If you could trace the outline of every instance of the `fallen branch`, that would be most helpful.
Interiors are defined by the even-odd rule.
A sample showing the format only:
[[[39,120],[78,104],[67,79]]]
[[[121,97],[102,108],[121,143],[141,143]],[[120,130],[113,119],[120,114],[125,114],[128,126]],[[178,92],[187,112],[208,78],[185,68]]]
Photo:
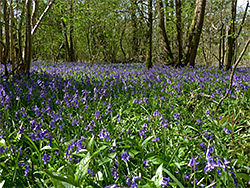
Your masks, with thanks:
[[[214,110],[215,111],[217,111],[219,107],[223,101],[224,100],[228,97],[229,93],[232,88],[233,79],[236,69],[242,58],[250,42],[250,36],[242,51],[235,64],[231,73],[229,86],[227,91],[226,92],[226,93],[220,100],[217,106]]]

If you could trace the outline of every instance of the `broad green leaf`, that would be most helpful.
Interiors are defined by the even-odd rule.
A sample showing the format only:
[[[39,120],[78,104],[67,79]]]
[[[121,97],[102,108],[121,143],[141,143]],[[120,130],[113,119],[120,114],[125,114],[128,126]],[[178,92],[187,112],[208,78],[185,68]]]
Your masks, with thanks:
[[[250,175],[243,173],[237,173],[238,177],[248,181],[250,181]]]
[[[0,142],[0,146],[6,147],[6,144],[4,139],[1,139]]]
[[[147,143],[154,137],[152,136],[151,136],[147,138],[142,142],[141,146],[144,150],[144,147],[146,147]]]
[[[4,179],[0,184],[0,188],[3,188],[5,181]]]
[[[52,149],[51,146],[44,146],[41,150],[41,151],[44,150],[51,150]]]
[[[158,168],[156,172],[156,175],[152,178],[152,182],[153,180],[154,182],[157,187],[161,187],[162,186],[163,178],[162,169],[163,171],[163,164],[161,164]]]
[[[91,157],[89,151],[86,156],[80,161],[76,170],[75,176],[75,180],[77,181],[80,186],[84,178],[88,171],[89,164]]]
[[[78,184],[74,181],[75,180],[65,175],[60,174],[62,173],[56,172],[52,172],[46,169],[46,170],[43,171],[51,177],[56,179],[57,180],[62,181],[60,182],[65,182],[74,186],[78,187]]]
[[[94,148],[94,137],[93,135],[88,144],[88,152],[89,150],[92,155]]]

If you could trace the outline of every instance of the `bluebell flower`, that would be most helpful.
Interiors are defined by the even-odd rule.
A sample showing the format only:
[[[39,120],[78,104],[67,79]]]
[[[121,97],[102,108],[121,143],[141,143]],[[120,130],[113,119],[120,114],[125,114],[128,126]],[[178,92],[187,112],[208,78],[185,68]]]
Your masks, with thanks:
[[[152,141],[152,142],[156,142],[159,141],[160,137],[155,137]]]
[[[27,165],[25,167],[25,172],[24,176],[26,177],[30,171],[30,167],[31,166]]]
[[[148,165],[149,167],[148,160],[145,160],[143,163],[143,167],[146,168]]]
[[[179,113],[175,113],[173,114],[174,120],[179,120],[180,118],[180,114]]]
[[[123,159],[126,163],[130,157],[131,157],[127,151],[125,151],[122,155],[122,161]]]
[[[191,167],[192,167],[193,170],[196,170],[197,168],[197,164],[199,164],[199,162],[197,162],[197,160],[199,156],[195,157],[197,158],[193,158],[193,156],[189,162],[188,166]]]
[[[45,153],[43,157],[42,158],[44,162],[44,164],[47,164],[51,156],[50,155]]]
[[[231,134],[232,132],[232,131],[226,128],[224,128],[223,131],[224,132],[227,134]]]

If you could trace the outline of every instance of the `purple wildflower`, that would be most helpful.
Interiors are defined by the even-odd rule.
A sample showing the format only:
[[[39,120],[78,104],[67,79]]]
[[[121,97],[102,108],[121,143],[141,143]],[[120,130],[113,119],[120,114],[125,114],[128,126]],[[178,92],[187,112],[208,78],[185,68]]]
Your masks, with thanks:
[[[157,137],[153,139],[152,142],[156,142],[159,141],[160,137]]]
[[[123,159],[126,163],[130,157],[131,157],[127,151],[125,151],[122,155],[122,161]]]
[[[193,170],[196,170],[197,168],[197,164],[199,164],[199,162],[197,162],[197,160],[199,156],[198,156],[195,158],[192,157],[188,165],[190,168],[191,166]]]
[[[44,162],[44,164],[47,164],[51,156],[50,155],[45,153],[43,157],[42,158]]]
[[[30,171],[30,167],[31,166],[27,165],[25,167],[25,172],[24,176],[26,177]]]

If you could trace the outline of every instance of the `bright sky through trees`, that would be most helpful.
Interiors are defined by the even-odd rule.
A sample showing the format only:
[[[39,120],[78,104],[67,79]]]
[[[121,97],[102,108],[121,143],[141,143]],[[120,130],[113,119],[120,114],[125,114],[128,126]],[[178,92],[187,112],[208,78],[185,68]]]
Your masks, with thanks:
[[[237,2],[238,6],[245,6],[247,2],[247,0],[238,0]]]

